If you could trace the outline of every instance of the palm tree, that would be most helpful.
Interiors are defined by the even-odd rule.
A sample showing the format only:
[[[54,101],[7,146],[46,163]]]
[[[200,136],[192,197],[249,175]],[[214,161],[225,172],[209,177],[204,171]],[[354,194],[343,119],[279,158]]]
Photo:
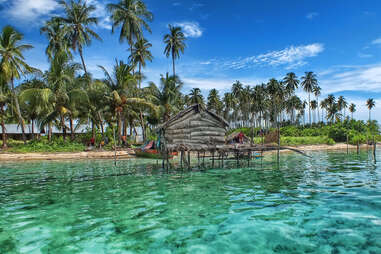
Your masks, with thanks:
[[[191,90],[189,94],[190,103],[191,102],[193,104],[202,104],[202,105],[204,104],[204,100],[202,94],[201,95],[201,90],[198,88],[195,88],[191,89]]]
[[[283,80],[283,81],[286,86],[286,90],[290,95],[293,94],[298,87],[299,83],[299,81],[296,76],[295,73],[291,72],[289,73],[287,73]]]
[[[313,92],[316,98],[317,106],[317,112],[318,116],[317,117],[318,121],[317,122],[321,121],[320,120],[319,107],[319,97],[321,94],[321,87],[317,85],[316,85],[313,90]]]
[[[45,52],[48,57],[49,60],[51,61],[56,53],[61,51],[65,52],[71,59],[70,44],[66,36],[68,32],[67,30],[68,30],[66,26],[56,18],[53,17],[53,18],[47,21],[46,22],[44,26],[40,29],[40,34],[45,34],[49,42]]]
[[[175,70],[175,59],[178,59],[180,56],[180,52],[183,53],[186,46],[184,41],[186,39],[182,31],[181,32],[181,27],[169,25],[169,27],[170,33],[165,35],[164,38],[164,42],[166,45],[164,52],[165,56],[167,57],[172,56],[173,73],[174,77],[176,75]]]
[[[111,3],[106,6],[111,15],[110,19],[112,20],[112,34],[117,27],[121,26],[119,38],[120,43],[126,39],[130,47],[131,55],[133,55],[133,49],[134,41],[140,40],[143,36],[143,28],[150,32],[152,31],[147,23],[153,21],[153,15],[147,8],[143,1],[139,0],[120,0],[117,4]]]
[[[208,110],[212,110],[216,112],[217,114],[221,114],[222,108],[223,106],[221,100],[219,96],[218,91],[217,89],[211,89],[208,96],[207,108]]]
[[[6,82],[10,82],[12,95],[15,105],[15,109],[18,120],[21,127],[24,143],[26,143],[25,126],[24,120],[22,116],[20,111],[20,107],[14,84],[15,79],[19,79],[23,75],[36,71],[36,70],[28,65],[24,60],[23,51],[27,50],[32,48],[32,46],[27,44],[23,44],[19,43],[23,40],[23,35],[17,32],[13,27],[9,26],[5,26],[2,31],[0,38],[0,57],[1,55],[0,69]]]
[[[7,138],[5,124],[6,116],[6,112],[4,109],[5,106],[10,103],[9,97],[10,99],[10,93],[9,88],[6,83],[5,79],[2,74],[1,76],[0,74],[0,124],[2,128],[2,148],[5,149],[7,148]]]
[[[140,39],[135,43],[130,56],[130,60],[134,65],[138,64],[139,66],[139,90],[141,87],[141,81],[142,79],[141,68],[146,66],[146,60],[152,62],[153,57],[151,53],[148,49],[153,45],[147,41],[147,40],[143,38],[141,39]]]
[[[95,5],[90,5],[88,6],[86,1],[78,0],[68,0],[68,3],[62,0],[60,2],[64,9],[65,17],[56,17],[57,21],[62,23],[67,29],[66,36],[71,45],[71,48],[75,51],[78,49],[81,59],[84,72],[87,74],[87,71],[83,55],[83,46],[89,46],[91,43],[91,39],[94,38],[101,41],[102,40],[98,34],[89,27],[92,25],[97,25],[98,21],[98,17],[91,17],[92,12],[96,10]]]
[[[159,104],[161,106],[163,114],[163,120],[165,121],[169,120],[171,114],[180,111],[183,103],[181,103],[182,96],[181,95],[181,90],[184,83],[176,76],[170,76],[167,72],[165,76],[161,75],[160,82],[160,89],[158,94]],[[184,97],[184,102],[188,104],[188,99]]]
[[[311,110],[314,111],[318,108],[318,104],[316,100],[312,100],[311,103]],[[314,117],[314,122],[315,120],[316,114],[314,114],[313,119]]]
[[[340,120],[341,116],[342,116],[339,110],[338,103],[332,103],[334,104],[330,104],[327,109],[327,120],[330,119],[330,122],[333,123],[334,123],[335,119],[336,121]]]
[[[345,118],[345,110],[347,106],[347,103],[344,97],[343,96],[339,96],[338,100],[337,102],[339,111],[340,111],[344,118]],[[344,114],[342,114],[342,111],[344,111]]]
[[[369,112],[369,123],[371,120],[371,110],[375,107],[375,103],[374,99],[370,98],[369,98],[366,103],[367,108],[368,106]]]
[[[308,93],[309,114],[309,120],[311,125],[311,110],[310,99],[310,95],[313,91],[315,86],[319,85],[318,84],[318,82],[316,76],[317,75],[312,72],[306,72],[302,79],[303,80],[301,84],[303,87],[304,91]]]
[[[127,110],[135,110],[139,111],[140,107],[151,110],[156,112],[157,107],[145,99],[134,97],[137,83],[136,75],[132,74],[133,67],[127,64],[122,61],[117,61],[113,69],[113,73],[111,74],[102,66],[98,66],[103,70],[105,77],[103,81],[110,90],[110,95],[108,96],[109,104],[111,108],[112,116],[116,119],[118,127],[118,134],[120,139],[122,136],[122,116],[124,112],[127,112]],[[145,139],[145,128],[144,124],[141,118],[141,126],[143,133],[143,139]]]
[[[351,112],[351,118],[353,121],[353,113],[356,112],[356,105],[353,103],[351,103],[349,107],[349,111]]]

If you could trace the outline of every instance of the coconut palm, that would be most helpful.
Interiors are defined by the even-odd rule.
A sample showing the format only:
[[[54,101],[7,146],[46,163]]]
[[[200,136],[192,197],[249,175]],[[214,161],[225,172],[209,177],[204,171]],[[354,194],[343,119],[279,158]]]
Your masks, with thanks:
[[[64,9],[64,17],[56,17],[56,20],[64,25],[67,30],[65,34],[70,44],[73,51],[78,50],[81,60],[84,72],[87,74],[87,71],[83,55],[83,47],[91,45],[92,38],[94,38],[101,41],[100,36],[94,31],[90,28],[93,25],[97,25],[99,18],[91,16],[96,9],[94,5],[87,5],[87,2],[82,0],[67,0],[68,2],[62,0],[60,3]]]
[[[334,104],[330,104],[327,109],[327,120],[330,120],[331,123],[334,123],[335,119],[337,121],[339,121],[342,115],[341,114],[338,105],[338,103],[332,103]]]
[[[56,53],[62,51],[66,53],[71,59],[70,45],[67,36],[68,30],[66,26],[60,21],[56,18],[53,17],[53,18],[47,21],[46,22],[44,26],[40,29],[40,34],[45,34],[49,42],[45,52],[48,57],[49,60],[51,61]]]
[[[375,107],[375,103],[374,99],[370,98],[369,98],[366,103],[367,108],[368,106],[369,112],[369,123],[371,120],[371,110]]]
[[[223,105],[222,103],[217,89],[211,89],[208,96],[207,108],[208,110],[212,110],[218,114],[221,114]]]
[[[132,53],[129,58],[131,62],[135,65],[137,64],[139,67],[138,72],[139,70],[139,90],[141,87],[141,83],[142,77],[141,70],[143,66],[143,69],[146,65],[146,60],[152,62],[153,57],[151,53],[148,49],[153,45],[146,40],[147,39],[141,38],[134,45],[132,51]]]
[[[132,74],[133,66],[126,64],[122,61],[117,61],[113,69],[113,73],[111,74],[102,66],[98,66],[104,71],[105,78],[102,80],[110,90],[110,95],[108,95],[110,110],[112,113],[112,117],[117,120],[119,138],[123,137],[122,136],[122,115],[129,110],[135,110],[139,111],[141,108],[151,110],[156,112],[157,108],[153,104],[146,100],[138,97],[132,97],[136,94],[135,89],[136,91],[137,80],[136,75]],[[145,127],[143,123],[141,123],[143,134],[143,138],[145,138]]]
[[[0,75],[0,124],[2,128],[2,148],[5,149],[7,148],[7,138],[5,125],[5,121],[7,117],[6,113],[5,108],[9,103],[10,105],[10,91],[8,86],[3,75]]]
[[[288,94],[293,94],[298,87],[299,83],[299,81],[296,76],[295,73],[291,72],[289,73],[287,73],[283,80],[284,83],[286,87],[285,87]]]
[[[314,111],[318,108],[318,104],[316,100],[312,100],[311,103],[311,110]],[[314,114],[313,118],[315,122],[315,120],[316,114]]]
[[[317,116],[318,122],[320,121],[319,106],[319,97],[321,94],[321,87],[317,85],[316,85],[313,90],[313,92],[316,98],[317,106]]]
[[[201,95],[201,90],[198,88],[194,88],[190,90],[189,96],[190,102],[193,104],[202,104],[202,105],[204,104],[204,100],[202,94]]]
[[[353,103],[351,103],[349,107],[349,110],[351,114],[351,118],[353,121],[353,113],[356,112],[356,105]]]
[[[147,22],[151,22],[153,19],[153,15],[147,8],[143,1],[139,0],[121,0],[116,4],[110,2],[107,6],[108,11],[111,13],[112,29],[112,33],[114,33],[116,28],[121,27],[119,38],[120,43],[126,39],[130,47],[131,55],[133,55],[133,48],[134,42],[142,38],[143,36],[143,29],[152,32]]]
[[[164,122],[170,119],[171,114],[174,114],[182,109],[181,97],[181,90],[184,83],[176,76],[170,76],[167,72],[165,76],[161,75],[160,82],[160,87],[158,95],[159,103],[162,109],[163,117]],[[183,98],[184,103],[188,103],[188,98]]]
[[[339,111],[340,111],[344,118],[345,118],[345,110],[347,107],[347,103],[344,97],[343,96],[339,96],[338,100],[337,102]],[[344,110],[344,114],[342,113]]]
[[[310,94],[313,92],[314,88],[314,87],[318,85],[318,82],[316,76],[317,75],[312,72],[306,72],[302,79],[303,80],[301,84],[304,90],[304,91],[308,93],[308,97],[309,113],[309,120],[311,125],[311,107],[310,102],[311,102],[310,98]]]
[[[26,144],[25,126],[24,120],[22,116],[20,111],[20,107],[14,84],[15,79],[19,79],[23,75],[31,73],[37,71],[27,64],[24,59],[23,53],[24,51],[32,48],[32,46],[28,44],[22,44],[21,42],[23,39],[23,35],[16,31],[13,27],[9,26],[5,26],[2,30],[0,37],[0,57],[1,55],[0,69],[5,80],[5,82],[9,82],[11,86],[11,90],[14,103],[14,109],[21,127],[23,140]]]
[[[166,45],[164,52],[165,56],[167,57],[172,56],[173,73],[174,77],[176,75],[175,68],[175,59],[181,58],[180,57],[180,53],[184,53],[184,50],[186,46],[185,43],[185,36],[182,31],[181,27],[169,25],[169,27],[170,33],[165,35],[164,38],[164,42]]]

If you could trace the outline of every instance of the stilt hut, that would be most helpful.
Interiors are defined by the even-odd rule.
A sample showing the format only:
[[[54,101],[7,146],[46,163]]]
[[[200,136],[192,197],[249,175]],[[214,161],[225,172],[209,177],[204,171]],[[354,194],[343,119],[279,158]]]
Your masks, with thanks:
[[[217,146],[225,144],[225,134],[229,125],[223,118],[208,110],[203,106],[199,104],[194,104],[171,118],[159,127],[159,131],[163,148],[168,151],[192,150],[195,151],[206,150],[218,147]]]

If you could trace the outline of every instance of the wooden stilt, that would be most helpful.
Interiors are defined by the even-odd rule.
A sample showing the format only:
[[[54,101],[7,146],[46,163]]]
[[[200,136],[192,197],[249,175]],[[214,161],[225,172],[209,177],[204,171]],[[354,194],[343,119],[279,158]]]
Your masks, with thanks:
[[[197,152],[198,164],[198,168],[200,168],[200,156],[199,152]]]
[[[374,161],[376,164],[376,141],[374,136],[373,138],[373,155]]]
[[[213,150],[212,155],[212,168],[214,168],[214,154],[215,152]]]
[[[251,151],[249,151],[248,154],[248,167],[250,167],[251,153]]]
[[[205,150],[203,153],[203,158],[202,165],[203,163],[202,167],[205,168]]]
[[[188,151],[188,168],[190,171],[191,167],[191,162],[190,155],[190,151]]]
[[[184,151],[181,151],[180,154],[180,166],[182,170],[183,168],[183,163]]]
[[[348,135],[347,133],[346,138],[347,150],[347,154],[349,154],[349,140]]]
[[[359,140],[357,143],[357,154],[359,154]]]

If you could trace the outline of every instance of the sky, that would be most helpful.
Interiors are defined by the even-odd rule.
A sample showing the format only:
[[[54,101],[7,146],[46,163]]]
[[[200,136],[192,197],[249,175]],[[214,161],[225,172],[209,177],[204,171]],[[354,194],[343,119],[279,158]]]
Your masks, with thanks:
[[[154,58],[143,71],[146,77],[145,83],[152,81],[158,84],[160,75],[172,71],[171,59],[165,58],[163,37],[168,31],[168,24],[181,26],[187,38],[185,52],[176,63],[176,72],[184,82],[183,92],[187,93],[193,87],[199,87],[205,96],[212,87],[218,89],[221,96],[228,91],[234,81],[239,80],[245,85],[253,86],[267,81],[271,78],[281,79],[289,72],[294,72],[301,78],[307,70],[316,72],[323,97],[331,93],[337,97],[343,95],[349,103],[354,103],[358,106],[354,118],[368,120],[368,112],[365,103],[368,98],[374,98],[377,106],[372,112],[372,118],[381,121],[381,1],[377,0],[322,0],[318,1],[304,0],[258,0],[145,0],[147,7],[154,15],[154,21],[150,24],[152,33],[145,32],[145,36],[153,45],[151,49]],[[51,17],[62,13],[62,9],[57,0],[0,0],[0,27],[11,25],[24,34],[25,42],[32,44],[35,48],[25,53],[28,64],[46,71],[49,65],[44,53],[48,40],[38,31],[44,22]],[[84,49],[85,61],[89,71],[97,78],[102,78],[103,74],[97,65],[102,65],[111,71],[116,59],[127,61],[129,54],[127,43],[119,43],[119,28],[112,34],[109,16],[105,8],[107,4],[118,0],[86,0],[90,4],[95,5],[96,9],[93,15],[99,17],[99,25],[93,29],[102,37],[102,41],[94,40],[90,46]],[[304,98],[308,97],[300,88],[296,94]],[[79,56],[75,54],[75,60],[80,62]]]

